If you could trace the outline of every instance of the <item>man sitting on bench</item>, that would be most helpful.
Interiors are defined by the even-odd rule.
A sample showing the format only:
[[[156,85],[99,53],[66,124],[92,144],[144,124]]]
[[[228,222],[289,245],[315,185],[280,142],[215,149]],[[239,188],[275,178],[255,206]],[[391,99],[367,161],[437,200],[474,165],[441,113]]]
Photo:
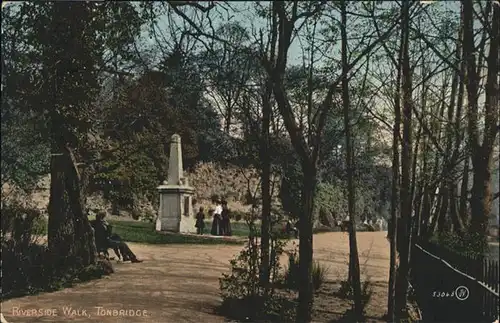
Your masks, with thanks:
[[[105,211],[100,211],[96,216],[95,220],[91,221],[91,224],[94,229],[96,247],[99,252],[103,251],[106,255],[108,249],[112,248],[119,259],[123,257],[122,261],[130,261],[133,263],[137,263],[141,262],[130,249],[126,243],[122,241],[120,237],[116,234],[112,234],[112,226],[107,223],[104,219],[106,215]]]

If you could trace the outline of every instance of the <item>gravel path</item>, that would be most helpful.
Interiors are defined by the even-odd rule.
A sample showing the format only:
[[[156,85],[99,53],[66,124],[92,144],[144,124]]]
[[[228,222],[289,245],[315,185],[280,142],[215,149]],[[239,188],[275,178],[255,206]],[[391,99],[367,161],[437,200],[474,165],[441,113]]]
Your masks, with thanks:
[[[8,322],[112,322],[225,322],[224,318],[214,314],[214,309],[220,302],[218,280],[222,273],[229,271],[229,260],[241,250],[241,246],[215,245],[147,245],[130,243],[130,247],[144,262],[139,264],[119,263],[115,264],[115,273],[108,277],[81,284],[56,292],[24,297],[2,302],[2,313]],[[371,281],[387,282],[388,278],[389,250],[385,232],[359,232],[358,237],[358,244],[362,274],[364,277],[369,276]],[[336,232],[317,234],[314,238],[314,257],[329,268],[328,275],[331,280],[344,279],[347,272],[348,246],[348,234]]]

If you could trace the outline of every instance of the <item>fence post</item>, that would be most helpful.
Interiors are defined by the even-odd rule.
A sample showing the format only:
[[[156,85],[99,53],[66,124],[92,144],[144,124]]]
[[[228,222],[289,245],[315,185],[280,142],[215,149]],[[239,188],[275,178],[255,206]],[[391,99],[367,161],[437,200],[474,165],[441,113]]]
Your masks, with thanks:
[[[499,292],[499,265],[498,261],[496,261],[494,262],[495,266],[494,271],[495,276],[494,285],[494,290],[497,292]]]

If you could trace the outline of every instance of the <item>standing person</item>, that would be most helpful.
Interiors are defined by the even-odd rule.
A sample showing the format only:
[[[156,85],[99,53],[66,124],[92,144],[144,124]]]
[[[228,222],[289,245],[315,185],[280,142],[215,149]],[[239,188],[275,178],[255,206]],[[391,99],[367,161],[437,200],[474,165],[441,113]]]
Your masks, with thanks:
[[[216,204],[214,212],[215,215],[219,215],[219,219],[221,215],[223,210],[221,201],[220,200],[216,200]]]
[[[223,209],[222,208],[221,200],[217,198],[216,203],[216,204],[214,212],[214,222],[216,218],[217,219],[218,225],[218,230],[216,235],[223,235],[223,231],[222,214]]]
[[[204,232],[205,224],[204,220],[205,220],[204,208],[200,206],[199,211],[196,215],[196,222],[195,226],[197,229],[197,234],[202,235]]]
[[[230,212],[228,208],[227,203],[225,200],[222,204],[222,210],[221,214],[222,224],[221,226],[223,230],[222,229],[222,234],[226,236],[231,236],[232,234],[231,230],[230,217]]]
[[[213,219],[211,231],[211,235],[212,235],[216,236],[220,234],[220,224],[221,226],[220,220],[220,216],[216,214],[214,214],[214,210],[212,209],[209,210],[209,215],[213,217]]]

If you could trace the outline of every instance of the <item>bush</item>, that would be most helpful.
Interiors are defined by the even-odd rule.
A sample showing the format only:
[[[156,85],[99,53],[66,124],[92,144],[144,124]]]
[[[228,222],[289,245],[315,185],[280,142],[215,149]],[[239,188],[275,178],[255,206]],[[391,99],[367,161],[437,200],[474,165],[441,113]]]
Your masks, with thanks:
[[[285,284],[289,289],[297,290],[299,286],[299,277],[300,273],[299,268],[299,258],[295,250],[289,253],[289,261],[287,271],[285,275]],[[326,280],[328,270],[317,261],[313,261],[312,276],[314,290],[318,290]]]
[[[1,244],[2,260],[1,264],[2,280],[2,299],[31,294],[41,291],[51,291],[70,285],[76,281],[84,281],[112,273],[112,264],[105,264],[101,261],[93,266],[82,268],[57,268],[59,273],[57,276],[48,248],[44,245],[37,244],[37,234],[46,234],[46,222],[44,216],[37,210],[27,208],[17,205],[7,205],[2,208],[2,240]]]
[[[148,209],[140,219],[145,222],[153,223],[155,221],[156,217],[156,215],[151,211],[149,210]]]
[[[221,314],[236,320],[251,321],[290,321],[295,315],[295,307],[294,302],[284,295],[277,292],[275,287],[281,278],[279,274],[280,270],[279,258],[283,252],[283,248],[286,242],[282,241],[273,236],[271,240],[271,250],[270,279],[268,283],[263,282],[260,272],[260,246],[257,239],[256,228],[253,221],[248,221],[249,230],[249,238],[247,244],[237,257],[230,261],[231,271],[229,274],[223,274],[219,281],[222,299]]]
[[[1,266],[2,278],[2,299],[26,294],[30,294],[38,290],[43,288],[44,283],[48,283],[51,279],[51,271],[47,265],[48,251],[46,247],[30,243],[26,244],[12,239],[2,241],[2,262]]]
[[[488,248],[486,238],[485,236],[480,234],[474,233],[466,232],[461,235],[454,233],[446,233],[437,234],[433,236],[430,240],[432,242],[442,246],[450,250],[459,254],[471,256],[483,256],[487,249]]]
[[[321,287],[326,280],[328,272],[327,268],[321,265],[318,261],[314,261],[313,263],[312,276],[314,289],[317,290]]]
[[[215,204],[219,199],[220,201],[220,196],[217,194],[212,194],[211,197],[211,202]]]
[[[244,218],[244,213],[242,212],[232,212],[231,214],[235,215],[234,216],[235,221],[239,222],[240,221]]]
[[[141,216],[141,214],[139,210],[135,209],[133,209],[131,213],[131,217],[135,220],[139,220]]]
[[[288,261],[288,265],[287,270],[285,274],[285,284],[288,288],[293,289],[297,289],[299,283],[298,279],[300,274],[299,269],[299,261],[298,254],[296,250],[292,250],[288,255],[289,256]]]
[[[25,207],[17,203],[13,203],[11,204],[5,204],[1,210],[2,232],[2,236],[5,237],[8,233],[15,243],[20,246],[26,246],[35,241],[38,235],[46,234],[47,230],[47,222],[45,218],[39,210]]]
[[[354,293],[352,285],[350,280],[345,280],[340,282],[341,285],[339,290],[336,295],[344,299],[354,300]],[[361,303],[363,311],[371,298],[373,291],[370,281],[366,280],[367,281],[362,282],[361,289]]]

